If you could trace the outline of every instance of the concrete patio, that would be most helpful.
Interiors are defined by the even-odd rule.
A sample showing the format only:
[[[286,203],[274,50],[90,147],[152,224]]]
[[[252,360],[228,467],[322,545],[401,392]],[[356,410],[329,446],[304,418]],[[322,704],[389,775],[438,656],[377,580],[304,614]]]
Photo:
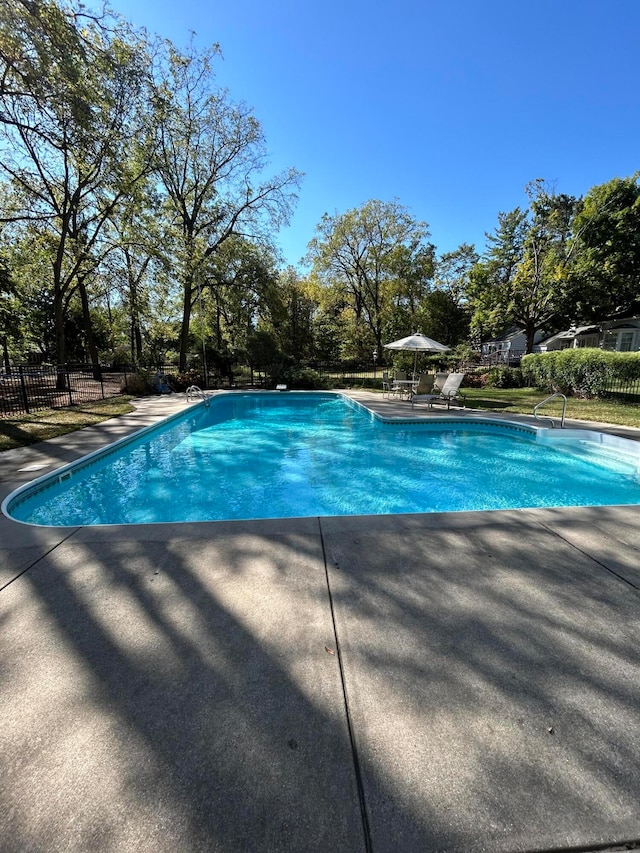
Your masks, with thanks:
[[[156,853],[180,851],[519,851],[621,849],[640,840],[640,510],[618,507],[74,528],[35,528],[0,517],[0,714],[1,750],[0,847],[1,851],[130,851]],[[0,454],[0,498],[26,482],[187,404],[175,396],[142,401],[135,414],[32,447]],[[366,392],[352,392],[354,398],[389,417],[411,417],[409,404]],[[416,408],[412,417],[478,416],[477,411]]]

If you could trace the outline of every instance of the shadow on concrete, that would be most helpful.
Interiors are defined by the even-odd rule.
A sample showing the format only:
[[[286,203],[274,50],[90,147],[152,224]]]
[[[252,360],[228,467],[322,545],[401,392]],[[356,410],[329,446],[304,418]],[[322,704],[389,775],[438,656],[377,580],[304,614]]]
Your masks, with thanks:
[[[0,727],[1,737],[0,837],[3,851],[105,850],[112,851],[465,851],[582,850],[639,839],[640,763],[639,508],[600,508],[306,520],[300,525],[279,522],[39,530],[0,520],[4,550],[11,558],[0,573],[2,583],[29,568],[0,594]],[[48,456],[62,462],[120,435],[112,424],[105,431],[45,445]],[[362,784],[358,789],[344,699],[341,663]],[[363,830],[360,793],[364,796],[369,836]]]
[[[1,670],[3,734],[2,850],[292,850],[365,850],[337,657],[329,610],[323,560],[318,537],[256,537],[154,541],[110,541],[107,534],[92,540],[79,531],[3,591],[2,635],[5,654]]]
[[[278,524],[152,526],[146,529],[86,528],[71,534],[1,593],[0,628],[4,651],[0,668],[3,745],[0,831],[5,851],[76,849],[123,850],[386,850],[511,851],[613,844],[639,837],[640,678],[638,590],[606,568],[605,547],[599,563],[568,540],[591,528],[590,549],[598,543],[596,511],[510,512],[306,520],[278,532]],[[338,663],[342,661],[370,834],[364,833]],[[608,511],[612,534],[634,541],[628,508],[615,528],[616,511]],[[332,602],[327,591],[324,553],[327,559]],[[332,626],[331,605],[335,608],[338,644]]]
[[[592,845],[637,839],[640,835],[637,804],[640,800],[640,631],[638,591],[541,524],[546,511],[535,513],[476,513],[379,519],[377,527],[324,520],[323,529],[345,672],[375,850],[535,850],[557,848],[592,849]],[[574,522],[584,529],[590,511]]]

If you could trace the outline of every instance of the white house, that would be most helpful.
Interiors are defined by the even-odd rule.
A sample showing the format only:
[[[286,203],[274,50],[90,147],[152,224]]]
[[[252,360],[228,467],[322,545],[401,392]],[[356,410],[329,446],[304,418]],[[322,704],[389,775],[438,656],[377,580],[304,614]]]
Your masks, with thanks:
[[[578,327],[574,325],[568,329],[557,333],[539,342],[535,349],[536,352],[545,352],[554,351],[571,348],[586,347],[598,347],[600,343],[601,334],[599,325],[582,326]]]
[[[611,351],[631,352],[640,350],[640,315],[623,318],[611,319],[587,326],[571,326],[568,330],[557,333],[543,340],[536,346],[535,351],[544,352],[568,348],[591,347],[598,347],[604,350]]]
[[[501,335],[492,340],[482,344],[481,353],[485,362],[500,365],[518,364],[526,349],[526,334],[521,328],[511,327]],[[535,333],[534,342],[534,348],[544,336],[544,332],[540,331]]]

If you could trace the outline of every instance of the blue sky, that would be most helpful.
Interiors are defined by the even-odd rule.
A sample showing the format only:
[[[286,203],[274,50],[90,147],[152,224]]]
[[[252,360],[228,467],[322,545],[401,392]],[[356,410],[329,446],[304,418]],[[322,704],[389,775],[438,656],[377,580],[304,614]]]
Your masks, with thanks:
[[[217,2],[190,0],[112,0],[110,5],[136,25],[169,38],[183,48],[193,30],[201,47],[218,41],[224,57],[217,65],[217,79],[236,100],[248,103],[264,127],[274,172],[292,165],[305,174],[292,224],[278,238],[286,262],[298,265],[323,213],[345,212],[372,198],[401,201],[417,219],[426,221],[439,254],[468,241],[483,250],[485,232],[495,228],[498,213],[526,204],[525,183],[540,176],[555,184],[557,191],[580,195],[611,178],[630,175],[640,167],[640,51],[636,43],[640,26],[639,0],[519,0],[380,0],[328,0],[320,5],[290,0]]]

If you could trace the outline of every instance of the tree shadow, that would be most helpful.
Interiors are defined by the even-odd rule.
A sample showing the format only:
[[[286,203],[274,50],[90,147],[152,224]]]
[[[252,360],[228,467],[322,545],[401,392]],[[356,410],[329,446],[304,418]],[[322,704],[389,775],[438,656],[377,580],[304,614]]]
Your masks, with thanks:
[[[80,533],[48,555],[3,592],[3,603],[11,617],[2,634],[12,650],[2,669],[4,730],[8,745],[3,754],[4,785],[0,823],[4,850],[102,849],[181,850],[364,850],[361,816],[335,648],[319,536],[271,540],[262,536],[164,541],[89,541]]]
[[[62,543],[1,593],[3,658],[0,668],[4,777],[0,829],[6,851],[70,849],[211,850],[442,850],[453,851],[537,849],[631,839],[639,835],[640,672],[638,592],[542,525],[553,513],[500,512],[321,520],[317,533],[282,531],[282,525],[178,525],[144,535],[86,528]],[[342,661],[371,840],[365,838],[340,675]],[[332,600],[327,590],[323,551],[327,559]]]
[[[633,839],[640,835],[637,804],[640,793],[640,776],[636,769],[640,752],[640,628],[638,591],[540,525],[533,516],[503,512],[424,517],[378,524],[378,530],[327,524],[322,526],[359,754],[363,762],[363,778],[374,849],[431,850],[502,850],[541,849]]]

